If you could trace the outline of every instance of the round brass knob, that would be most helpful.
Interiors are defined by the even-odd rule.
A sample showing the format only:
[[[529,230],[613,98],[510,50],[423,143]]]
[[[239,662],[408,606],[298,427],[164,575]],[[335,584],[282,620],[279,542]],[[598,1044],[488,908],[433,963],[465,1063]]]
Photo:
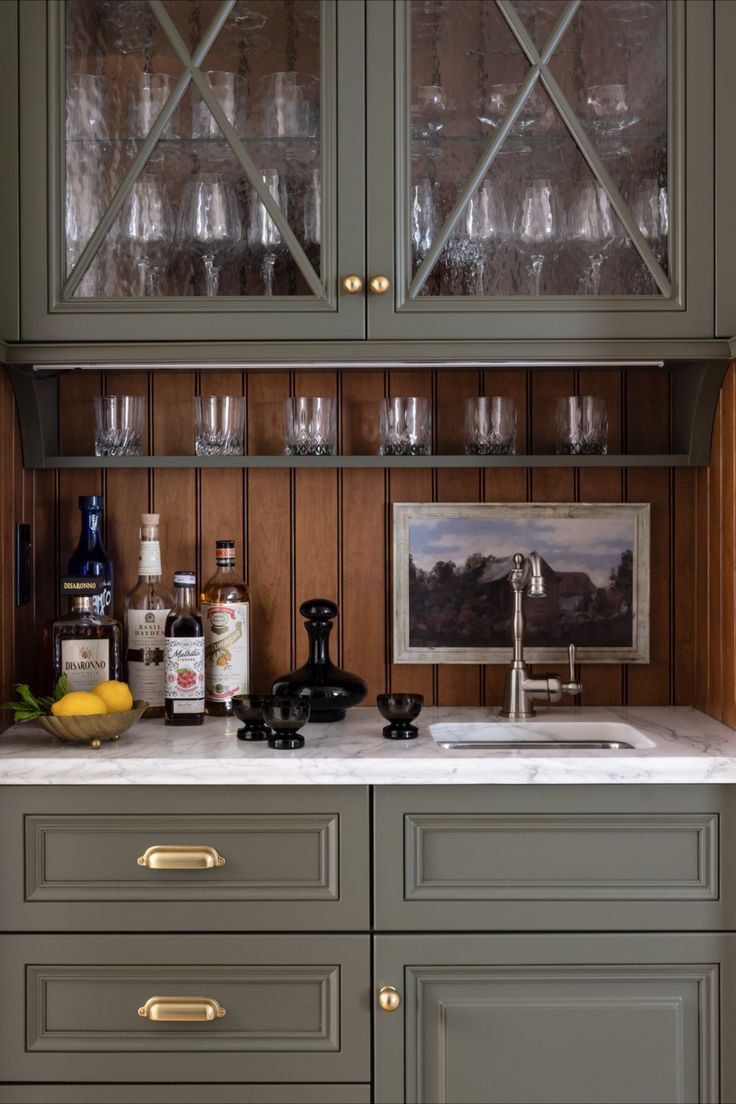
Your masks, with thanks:
[[[348,294],[353,295],[359,293],[364,288],[363,280],[359,275],[351,274],[344,277],[342,284],[344,291]]]
[[[388,277],[384,275],[379,275],[372,278],[369,283],[369,287],[372,293],[378,295],[383,295],[390,289],[390,281]]]
[[[401,997],[397,989],[390,985],[385,985],[380,988],[378,995],[378,1002],[381,1009],[387,1012],[392,1012],[397,1010],[401,1003]]]

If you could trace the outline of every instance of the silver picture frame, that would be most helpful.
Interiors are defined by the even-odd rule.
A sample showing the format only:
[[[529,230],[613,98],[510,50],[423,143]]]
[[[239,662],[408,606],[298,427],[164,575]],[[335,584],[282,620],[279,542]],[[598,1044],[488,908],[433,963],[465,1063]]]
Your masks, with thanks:
[[[607,529],[601,522],[616,520],[622,525],[607,528],[625,531],[624,543],[631,546],[631,594],[625,610],[626,641],[610,645],[577,643],[573,627],[571,643],[576,643],[578,661],[586,663],[648,663],[650,651],[650,504],[644,503],[395,503],[393,509],[393,659],[395,663],[418,663],[499,664],[508,662],[511,654],[511,634],[508,646],[495,642],[487,646],[479,641],[451,646],[416,641],[422,632],[411,627],[410,557],[421,545],[423,535],[442,532],[443,522],[447,533],[457,529],[457,522],[483,522],[486,530],[478,529],[490,546],[477,549],[477,554],[494,556],[492,531],[494,522],[516,523],[504,526],[506,544],[509,548],[509,530],[519,534],[518,552],[543,551],[530,545],[542,522],[565,522],[566,560],[585,564],[585,540],[591,541]],[[568,650],[561,642],[551,646],[537,646],[531,640],[524,652],[530,662],[565,662]],[[554,576],[561,582],[565,574],[588,577],[583,568]],[[595,630],[605,636],[606,626],[603,616]],[[524,541],[524,522],[528,525],[530,540]],[[498,557],[498,570],[503,572],[503,557]],[[526,598],[526,610],[534,600]],[[422,635],[432,637],[431,629]]]

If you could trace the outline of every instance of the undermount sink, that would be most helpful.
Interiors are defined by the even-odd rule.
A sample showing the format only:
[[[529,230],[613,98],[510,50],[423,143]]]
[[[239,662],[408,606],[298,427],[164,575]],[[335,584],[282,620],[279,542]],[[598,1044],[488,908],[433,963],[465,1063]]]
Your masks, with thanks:
[[[440,747],[450,749],[488,749],[553,750],[563,748],[593,750],[610,750],[655,747],[653,741],[631,725],[622,722],[531,719],[519,722],[504,721],[430,724],[429,731]]]

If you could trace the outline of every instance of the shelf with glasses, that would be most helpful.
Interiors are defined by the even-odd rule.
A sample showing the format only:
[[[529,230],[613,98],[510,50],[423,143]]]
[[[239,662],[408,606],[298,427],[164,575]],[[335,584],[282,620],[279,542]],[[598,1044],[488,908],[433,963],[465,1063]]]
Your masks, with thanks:
[[[210,468],[244,469],[293,468],[318,470],[333,469],[387,469],[468,468],[597,467],[684,467],[690,464],[688,454],[672,454],[551,455],[547,454],[499,455],[460,455],[390,456],[368,455],[297,456],[275,455],[205,456],[184,455],[166,456],[46,456],[40,467],[47,469],[90,468]]]

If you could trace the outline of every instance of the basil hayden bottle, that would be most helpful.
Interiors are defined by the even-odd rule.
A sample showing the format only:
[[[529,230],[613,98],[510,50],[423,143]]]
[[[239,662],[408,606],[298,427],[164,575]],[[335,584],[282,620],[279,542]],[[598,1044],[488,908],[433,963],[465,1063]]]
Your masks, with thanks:
[[[165,696],[165,724],[170,725],[202,725],[204,717],[204,652],[205,646],[203,620],[196,604],[196,578],[194,572],[176,572],[174,578],[175,595],[173,607],[167,617],[165,628],[164,657],[166,685]]]
[[[171,592],[161,582],[162,571],[159,538],[159,514],[142,514],[140,532],[138,582],[125,599],[126,660],[127,680],[134,700],[146,700],[150,704],[144,715],[148,717],[164,717],[165,684],[164,649],[166,620],[173,604]]]

